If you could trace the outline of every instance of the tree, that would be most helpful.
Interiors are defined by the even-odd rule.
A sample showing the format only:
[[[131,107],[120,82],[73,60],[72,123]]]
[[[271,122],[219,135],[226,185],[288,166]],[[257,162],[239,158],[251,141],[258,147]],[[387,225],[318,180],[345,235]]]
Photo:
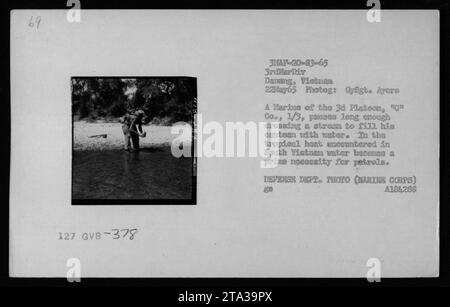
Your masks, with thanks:
[[[187,77],[161,77],[159,78],[138,78],[134,79],[116,78],[72,78],[72,90],[73,114],[77,114],[82,118],[87,117],[91,118],[104,117],[120,117],[130,108],[138,108],[143,109],[146,114],[150,119],[155,118],[168,118],[171,122],[180,121],[192,122],[193,116],[196,109],[196,79]]]

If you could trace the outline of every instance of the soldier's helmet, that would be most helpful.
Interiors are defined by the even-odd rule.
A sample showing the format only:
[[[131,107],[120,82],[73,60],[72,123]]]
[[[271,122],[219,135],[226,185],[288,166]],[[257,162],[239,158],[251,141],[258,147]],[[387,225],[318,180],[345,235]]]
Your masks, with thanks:
[[[142,110],[137,110],[135,113],[135,115],[142,118],[145,114],[146,113]]]

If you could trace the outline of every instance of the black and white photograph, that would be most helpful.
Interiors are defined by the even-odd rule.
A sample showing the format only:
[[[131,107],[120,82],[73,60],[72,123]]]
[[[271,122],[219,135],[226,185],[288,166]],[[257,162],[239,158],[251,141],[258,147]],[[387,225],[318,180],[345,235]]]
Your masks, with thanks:
[[[7,17],[10,52],[0,59],[10,61],[6,74],[10,82],[0,82],[1,93],[9,94],[10,108],[3,111],[10,116],[10,157],[6,241],[9,279],[15,284],[51,284],[77,286],[133,284],[172,289],[165,301],[198,304],[280,301],[283,296],[277,286],[355,285],[364,286],[404,284],[414,285],[448,283],[448,216],[442,172],[445,118],[448,87],[443,85],[447,65],[442,40],[444,23],[449,23],[437,1],[417,0],[398,8],[382,1],[354,2],[351,10],[348,4],[298,3],[299,9],[286,7],[283,3],[236,7],[228,3],[216,4],[226,9],[177,7],[173,9],[150,8],[120,1],[99,5],[81,0],[81,7],[63,2],[55,9],[37,4],[11,7]],[[299,299],[296,289],[290,289],[294,301]]]
[[[177,135],[171,133],[172,124],[182,122],[192,125],[196,109],[196,78],[188,77],[71,77],[73,124],[72,189],[72,204],[156,204],[160,203],[195,204],[195,181],[194,156],[175,157],[171,151],[171,144]],[[192,138],[183,144],[191,151]]]

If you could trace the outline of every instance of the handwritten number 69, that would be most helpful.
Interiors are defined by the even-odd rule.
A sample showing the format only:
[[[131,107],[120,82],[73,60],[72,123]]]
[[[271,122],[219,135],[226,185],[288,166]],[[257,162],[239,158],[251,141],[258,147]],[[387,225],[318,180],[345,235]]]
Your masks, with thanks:
[[[35,27],[36,25],[36,29],[38,29],[41,21],[41,17],[39,16],[31,16],[31,17],[28,24],[29,27]]]

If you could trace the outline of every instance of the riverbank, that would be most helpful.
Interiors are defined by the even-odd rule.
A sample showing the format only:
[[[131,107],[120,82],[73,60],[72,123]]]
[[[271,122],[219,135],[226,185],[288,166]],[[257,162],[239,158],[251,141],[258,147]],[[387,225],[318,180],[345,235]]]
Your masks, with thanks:
[[[119,123],[105,122],[99,121],[95,122],[79,121],[74,121],[73,128],[73,150],[94,150],[117,149],[124,149],[124,136],[122,130],[122,125]],[[146,137],[140,139],[140,147],[143,148],[149,147],[170,146],[177,135],[171,133],[171,126],[142,125],[142,129],[146,132]],[[106,137],[90,137],[96,135],[106,135]]]

